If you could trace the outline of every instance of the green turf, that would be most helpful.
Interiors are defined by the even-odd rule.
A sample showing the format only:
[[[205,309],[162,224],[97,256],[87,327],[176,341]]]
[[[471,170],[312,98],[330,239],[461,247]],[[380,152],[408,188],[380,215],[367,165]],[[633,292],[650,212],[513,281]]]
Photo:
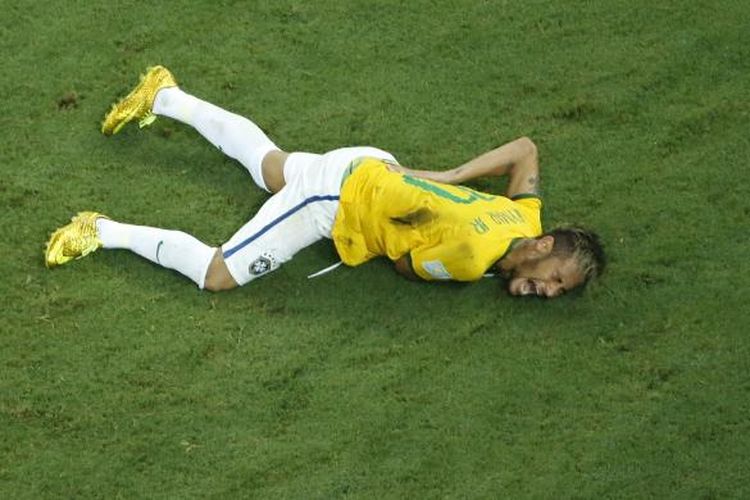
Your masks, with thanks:
[[[0,497],[21,498],[748,498],[750,486],[746,473],[750,425],[748,215],[750,4],[739,0],[694,1],[314,1],[188,2],[144,9],[141,2],[1,2],[0,208],[2,320],[0,342]],[[170,67],[186,90],[258,121],[282,148],[322,152],[342,145],[371,144],[390,150],[406,165],[437,169],[453,166],[520,134],[532,136],[540,147],[548,227],[572,220],[600,230],[612,260],[607,276],[583,294],[550,301],[513,299],[492,279],[468,286],[408,283],[386,262],[377,261],[308,281],[304,276],[337,260],[329,242],[314,245],[272,276],[228,294],[201,293],[190,281],[123,251],[101,253],[51,272],[43,268],[42,247],[49,233],[80,209],[98,210],[125,221],[186,230],[214,245],[225,241],[264,201],[245,172],[186,127],[163,119],[144,132],[131,125],[113,139],[100,136],[97,126],[111,102],[135,84],[139,71],[156,62]],[[478,188],[502,191],[502,183],[480,181]]]

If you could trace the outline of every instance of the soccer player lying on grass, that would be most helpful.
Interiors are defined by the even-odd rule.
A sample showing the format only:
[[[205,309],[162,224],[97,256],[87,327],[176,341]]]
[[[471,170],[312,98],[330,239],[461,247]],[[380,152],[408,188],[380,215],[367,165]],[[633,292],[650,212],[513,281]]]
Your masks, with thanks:
[[[116,134],[126,123],[138,118],[142,126],[163,115],[190,125],[224,153],[242,163],[259,187],[273,193],[253,218],[219,248],[212,248],[184,232],[120,223],[96,212],[82,212],[50,236],[45,253],[46,266],[53,267],[100,249],[128,249],[157,264],[177,271],[191,279],[202,289],[217,291],[235,288],[278,268],[302,249],[323,238],[332,238],[343,263],[354,266],[380,255],[392,259],[398,272],[412,279],[474,281],[492,272],[507,277],[510,294],[556,297],[600,274],[604,266],[604,253],[596,234],[577,228],[558,229],[543,234],[540,221],[539,172],[536,147],[529,138],[521,138],[486,153],[454,169],[441,172],[413,170],[402,167],[390,153],[371,147],[351,147],[320,154],[281,151],[254,123],[181,91],[168,69],[158,66],[150,68],[135,89],[113,106],[101,125],[104,135]],[[505,197],[482,193],[459,185],[481,176],[500,176],[509,175]]]

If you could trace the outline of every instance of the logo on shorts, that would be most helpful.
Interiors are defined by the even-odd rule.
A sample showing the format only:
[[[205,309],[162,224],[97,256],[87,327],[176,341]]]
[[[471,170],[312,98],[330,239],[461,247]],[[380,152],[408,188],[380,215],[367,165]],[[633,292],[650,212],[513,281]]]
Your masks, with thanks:
[[[262,256],[255,260],[249,267],[249,272],[254,275],[258,275],[263,274],[267,272],[271,269],[271,261],[266,257]]]

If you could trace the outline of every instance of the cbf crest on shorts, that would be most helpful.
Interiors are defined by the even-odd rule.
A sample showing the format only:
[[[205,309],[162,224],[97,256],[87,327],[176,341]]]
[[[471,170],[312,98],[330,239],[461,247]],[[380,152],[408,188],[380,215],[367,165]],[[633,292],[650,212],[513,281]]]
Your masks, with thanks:
[[[264,253],[249,265],[249,273],[255,276],[261,275],[266,273],[274,269],[275,260],[272,255]]]

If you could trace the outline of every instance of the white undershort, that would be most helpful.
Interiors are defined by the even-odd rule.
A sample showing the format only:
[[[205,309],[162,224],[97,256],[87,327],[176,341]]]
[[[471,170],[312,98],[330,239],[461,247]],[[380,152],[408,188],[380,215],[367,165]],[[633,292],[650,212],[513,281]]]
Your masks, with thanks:
[[[284,166],[285,187],[266,201],[256,215],[249,221],[221,247],[224,259],[233,278],[242,285],[275,269],[290,259],[300,250],[324,238],[330,238],[338,206],[342,178],[346,169],[352,161],[359,157],[371,156],[396,162],[390,153],[371,147],[352,147],[338,149],[322,155],[309,153],[291,153]]]

